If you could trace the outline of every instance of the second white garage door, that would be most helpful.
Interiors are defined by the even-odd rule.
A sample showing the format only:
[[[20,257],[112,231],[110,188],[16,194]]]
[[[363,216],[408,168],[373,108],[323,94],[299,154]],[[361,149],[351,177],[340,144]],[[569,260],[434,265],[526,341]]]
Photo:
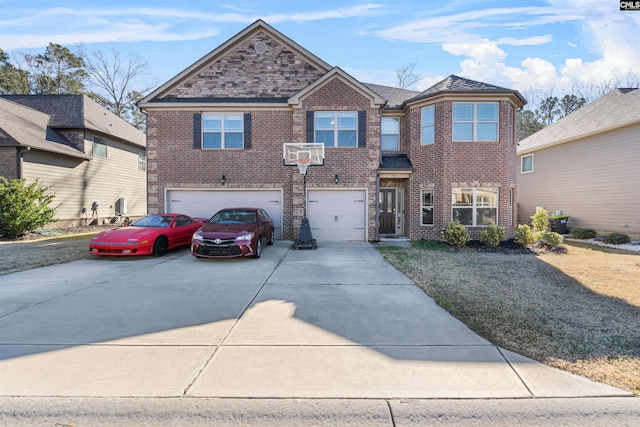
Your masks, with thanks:
[[[346,241],[350,240],[361,241],[366,240],[366,190],[308,190],[308,209],[307,213],[314,239],[318,241]]]
[[[172,213],[183,213],[191,216],[209,218],[220,209],[227,207],[252,207],[263,208],[273,219],[276,239],[282,239],[282,191],[278,189],[272,190],[209,190],[195,189],[191,190],[177,189],[167,190],[166,197],[166,211]]]

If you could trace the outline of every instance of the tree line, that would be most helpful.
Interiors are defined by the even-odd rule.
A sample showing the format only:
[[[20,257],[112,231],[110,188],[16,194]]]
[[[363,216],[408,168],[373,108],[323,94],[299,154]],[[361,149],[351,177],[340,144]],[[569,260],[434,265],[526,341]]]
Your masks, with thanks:
[[[0,94],[14,95],[85,94],[107,109],[142,131],[145,127],[145,117],[135,104],[152,88],[140,86],[139,79],[149,68],[148,64],[134,54],[121,52],[116,49],[87,51],[82,48],[75,52],[59,44],[50,43],[41,54],[19,54],[12,58],[0,47]]]

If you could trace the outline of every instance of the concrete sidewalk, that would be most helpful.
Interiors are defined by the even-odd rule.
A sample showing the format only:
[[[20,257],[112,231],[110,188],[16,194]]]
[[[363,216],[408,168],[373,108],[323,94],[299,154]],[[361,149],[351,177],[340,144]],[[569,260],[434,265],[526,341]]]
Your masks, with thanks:
[[[280,241],[265,249],[261,259],[196,260],[185,249],[160,258],[121,259],[97,258],[0,276],[0,396],[231,398],[374,399],[583,397],[631,396],[626,392],[557,370],[492,345],[444,311],[402,274],[387,263],[369,243],[320,243],[318,250],[290,250],[291,242]]]

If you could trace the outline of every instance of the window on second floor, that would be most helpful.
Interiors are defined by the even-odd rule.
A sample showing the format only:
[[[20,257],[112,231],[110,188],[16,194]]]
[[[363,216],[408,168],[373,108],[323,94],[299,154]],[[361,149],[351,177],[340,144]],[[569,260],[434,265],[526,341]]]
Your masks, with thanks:
[[[138,170],[143,171],[147,170],[146,169],[146,152],[142,151],[139,151],[138,156]]]
[[[521,173],[528,173],[533,172],[533,154],[529,154],[521,157]]]
[[[202,114],[202,149],[242,149],[244,146],[243,136],[244,136],[244,122],[242,114]]]
[[[107,156],[107,147],[108,145],[107,140],[104,139],[96,136],[95,138],[94,136],[93,149],[93,156],[106,158]]]
[[[399,151],[399,118],[381,118],[381,149],[385,151]]]
[[[434,125],[434,106],[426,107],[421,109],[421,144],[424,145],[433,144],[435,140]]]
[[[358,147],[358,112],[315,112],[315,124],[314,128],[315,132],[314,138],[316,143],[324,143],[326,147]]]
[[[498,103],[453,103],[453,141],[498,141]]]

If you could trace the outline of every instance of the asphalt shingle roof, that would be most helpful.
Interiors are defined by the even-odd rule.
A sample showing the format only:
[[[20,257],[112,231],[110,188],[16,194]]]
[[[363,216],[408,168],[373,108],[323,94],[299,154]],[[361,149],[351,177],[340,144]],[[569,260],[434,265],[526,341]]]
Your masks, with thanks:
[[[518,153],[528,152],[549,145],[553,145],[600,133],[617,128],[640,122],[640,89],[621,88],[612,91],[561,119],[555,123],[541,130],[519,142]]]
[[[405,154],[383,154],[380,166],[380,169],[389,170],[412,170],[413,166],[408,158]]]

